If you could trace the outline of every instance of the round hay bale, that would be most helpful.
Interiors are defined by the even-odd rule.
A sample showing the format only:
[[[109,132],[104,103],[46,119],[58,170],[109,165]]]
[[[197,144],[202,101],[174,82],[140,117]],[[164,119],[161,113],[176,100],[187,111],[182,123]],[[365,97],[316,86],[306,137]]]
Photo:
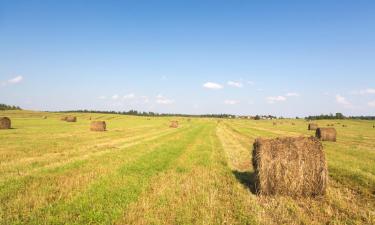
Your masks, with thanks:
[[[252,161],[255,173],[255,189],[258,194],[263,195],[281,195],[294,197],[305,196],[316,196],[325,195],[328,181],[328,170],[323,147],[319,140],[313,137],[283,137],[285,138],[267,139],[256,139],[254,144],[252,153],[253,157]]]
[[[47,116],[43,116],[43,119],[47,119]]]
[[[106,131],[106,122],[104,121],[93,121],[90,126],[90,130],[93,131]]]
[[[318,124],[313,123],[309,123],[308,128],[308,130],[314,130],[318,129]]]
[[[67,116],[63,116],[60,120],[62,121],[66,121],[68,117]]]
[[[0,129],[10,129],[11,127],[11,122],[10,118],[6,117],[0,117]]]
[[[65,118],[67,119],[64,121],[69,122],[77,122],[77,117],[73,116],[69,116]]]
[[[317,128],[315,137],[322,141],[329,141],[336,142],[336,137],[337,133],[335,128]]]
[[[177,121],[171,121],[170,126],[170,128],[178,128],[179,124],[179,122]]]
[[[273,122],[273,126],[276,126],[278,124],[275,122]]]
[[[295,124],[296,123],[292,123],[290,124],[294,126]]]

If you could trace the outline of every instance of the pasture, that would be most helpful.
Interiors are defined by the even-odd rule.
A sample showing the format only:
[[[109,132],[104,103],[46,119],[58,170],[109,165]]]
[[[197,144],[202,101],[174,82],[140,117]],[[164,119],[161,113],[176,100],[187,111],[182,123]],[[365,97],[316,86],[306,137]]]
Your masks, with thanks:
[[[187,118],[153,118],[104,114],[75,114],[78,122],[68,123],[59,119],[68,114],[25,111],[1,111],[0,116],[11,117],[12,129],[0,131],[0,224],[275,224],[375,224],[375,130],[371,121],[349,120],[316,121],[320,125],[333,124],[337,130],[337,142],[322,142],[328,163],[329,179],[327,195],[317,198],[293,198],[281,196],[257,196],[253,189],[253,167],[251,161],[252,145],[256,137],[301,136],[312,136],[315,132],[307,130],[308,123],[303,120],[283,120],[274,125],[274,121],[230,119],[226,120],[193,118],[190,122]],[[95,120],[106,120],[107,132],[90,132],[90,123]],[[170,128],[170,121],[179,121],[179,128]]]

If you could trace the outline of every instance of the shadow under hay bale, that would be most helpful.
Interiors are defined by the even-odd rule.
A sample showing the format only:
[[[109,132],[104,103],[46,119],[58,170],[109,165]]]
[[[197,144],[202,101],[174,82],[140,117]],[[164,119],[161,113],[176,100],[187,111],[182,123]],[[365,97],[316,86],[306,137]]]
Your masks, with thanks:
[[[10,129],[11,127],[11,122],[10,118],[6,117],[0,117],[0,129]]]
[[[67,119],[64,121],[69,122],[77,122],[77,117],[73,116],[69,116],[65,118]]]
[[[90,128],[91,131],[96,131],[101,132],[106,131],[106,122],[104,121],[95,121],[91,123]]]
[[[308,130],[314,130],[318,129],[318,124],[312,123],[311,122],[308,126]]]
[[[256,194],[255,183],[255,174],[252,172],[247,171],[243,172],[237,171],[232,171],[233,174],[238,181],[240,183],[246,188],[247,188],[254,194]]]
[[[317,138],[322,141],[329,141],[336,142],[336,137],[337,133],[335,128],[318,128],[316,131],[316,138]]]
[[[179,124],[179,122],[177,121],[171,121],[170,126],[168,127],[173,128],[178,128]]]
[[[256,193],[263,195],[282,195],[294,197],[305,196],[316,196],[325,195],[328,181],[328,173],[326,160],[322,145],[319,140],[313,137],[284,137],[286,138],[266,139],[256,139],[254,144],[253,153],[253,165],[255,173],[255,185]]]

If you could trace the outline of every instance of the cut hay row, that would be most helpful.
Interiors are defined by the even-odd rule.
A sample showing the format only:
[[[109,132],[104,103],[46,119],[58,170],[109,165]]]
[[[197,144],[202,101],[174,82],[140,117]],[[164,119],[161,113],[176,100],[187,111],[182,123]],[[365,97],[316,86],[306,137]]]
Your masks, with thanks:
[[[319,140],[313,137],[299,137],[295,138],[291,137],[268,139],[256,139],[253,148],[253,165],[255,172],[255,187],[258,194],[265,195],[285,195],[294,197],[301,196],[317,196],[325,194],[328,181],[328,173],[326,160],[322,145]]]

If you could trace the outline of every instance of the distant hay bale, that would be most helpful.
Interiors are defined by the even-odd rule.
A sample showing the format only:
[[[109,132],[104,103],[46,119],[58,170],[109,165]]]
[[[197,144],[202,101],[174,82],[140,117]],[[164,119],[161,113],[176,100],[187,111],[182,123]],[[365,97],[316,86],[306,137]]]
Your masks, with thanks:
[[[66,121],[68,117],[67,116],[63,116],[63,118],[62,116],[60,120],[62,121]]]
[[[267,139],[256,139],[254,144],[253,153],[253,165],[255,173],[255,188],[257,193],[261,195],[283,195],[295,197],[302,196],[315,196],[324,195],[326,191],[328,180],[328,173],[326,160],[322,144],[315,137],[283,137],[285,138]]]
[[[322,141],[331,141],[336,142],[336,137],[337,133],[335,128],[318,128],[316,131],[316,138],[317,138]]]
[[[273,126],[276,126],[278,124],[275,122],[273,122]]]
[[[334,124],[327,124],[328,127],[334,127]]]
[[[43,119],[47,119],[47,116],[43,116]]]
[[[11,122],[10,118],[6,117],[0,117],[0,129],[10,129],[11,127]]]
[[[92,117],[89,117],[89,120],[92,120]]]
[[[343,128],[344,126],[344,128],[348,126],[346,125],[342,125]]]
[[[313,123],[309,123],[308,128],[308,130],[316,130],[318,128],[318,124]]]
[[[179,122],[177,121],[171,121],[170,126],[170,128],[178,128],[179,124]]]
[[[294,126],[295,124],[296,123],[292,123],[290,124]]]
[[[90,130],[93,131],[106,131],[106,122],[104,121],[93,121],[90,126]]]
[[[67,119],[64,121],[69,122],[77,122],[77,117],[73,116],[69,116],[65,118]]]

